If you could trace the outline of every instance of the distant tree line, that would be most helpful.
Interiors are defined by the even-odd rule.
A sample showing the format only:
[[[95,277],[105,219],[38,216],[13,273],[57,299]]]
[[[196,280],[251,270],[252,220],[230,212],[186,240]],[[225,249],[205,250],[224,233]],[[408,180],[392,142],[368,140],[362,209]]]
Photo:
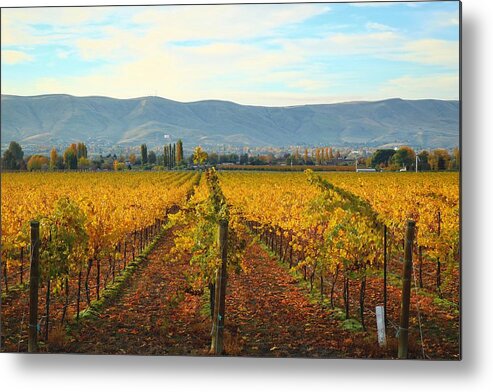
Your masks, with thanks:
[[[368,166],[384,170],[397,170],[404,168],[407,170],[416,170],[416,152],[411,148],[407,146],[403,146],[398,149],[382,149],[378,150],[364,162]],[[460,167],[460,150],[456,146],[451,155],[446,149],[437,149],[430,151],[423,150],[417,154],[417,158],[418,171],[431,171],[458,170]]]
[[[306,165],[329,166],[354,165],[355,160],[330,147],[320,147],[312,149],[305,148],[301,150],[297,148],[291,153],[286,153],[280,156],[276,156],[272,153],[256,154],[241,154],[229,153],[219,154],[215,152],[208,153],[199,146],[195,148],[193,152],[187,159],[184,155],[182,141],[178,139],[176,143],[164,145],[159,155],[153,150],[148,151],[147,144],[140,145],[140,157],[133,153],[127,156],[110,154],[89,159],[86,145],[82,143],[73,143],[62,152],[53,147],[48,157],[37,154],[25,158],[24,153],[19,143],[12,141],[3,155],[1,162],[3,170],[129,170],[136,165],[144,170],[185,168],[193,166],[229,164],[250,165]],[[408,170],[415,170],[416,158],[416,152],[408,146],[403,146],[397,149],[378,149],[371,156],[364,158],[358,158],[358,164],[386,171],[395,171],[404,168]],[[427,171],[458,170],[460,166],[460,150],[456,147],[451,153],[446,149],[425,150],[418,153],[418,171]]]
[[[241,154],[229,153],[219,154],[214,152],[208,154],[205,163],[209,165],[228,164],[251,165],[256,165],[260,166],[267,165],[328,165],[343,164],[344,157],[338,149],[334,151],[332,147],[321,147],[311,149],[305,148],[300,152],[300,148],[296,148],[293,153],[285,153],[278,157],[274,153],[252,154]],[[351,163],[354,164],[354,159]]]
[[[193,157],[190,156],[189,161],[185,161],[182,141],[178,140],[175,144],[171,144],[163,146],[164,155],[159,155],[154,151],[148,151],[146,144],[142,144],[140,148],[140,158],[134,152],[127,156],[123,155],[118,156],[114,154],[102,155],[89,159],[87,146],[82,142],[70,144],[62,153],[55,148],[52,148],[48,157],[40,154],[35,154],[25,158],[24,153],[20,144],[14,141],[10,143],[1,160],[1,166],[2,170],[26,170],[30,171],[41,170],[130,170],[133,166],[137,165],[146,170],[164,168],[170,169],[177,168],[183,168],[188,164],[192,165]]]
[[[27,170],[31,171],[36,170],[65,170],[84,169],[89,168],[91,163],[87,157],[87,148],[84,143],[71,144],[60,156],[55,148],[51,150],[49,158],[43,155],[35,154],[30,156],[24,161],[24,153],[19,143],[12,141],[2,157],[2,170]]]
[[[148,152],[146,143],[141,145],[141,161],[142,165],[149,165],[151,166],[156,165],[161,166],[165,168],[170,169],[183,166],[185,163],[184,159],[183,146],[181,139],[175,143],[171,144],[171,143],[163,146],[163,155],[159,156],[153,151]],[[135,157],[131,157],[131,163],[134,164],[136,163]]]

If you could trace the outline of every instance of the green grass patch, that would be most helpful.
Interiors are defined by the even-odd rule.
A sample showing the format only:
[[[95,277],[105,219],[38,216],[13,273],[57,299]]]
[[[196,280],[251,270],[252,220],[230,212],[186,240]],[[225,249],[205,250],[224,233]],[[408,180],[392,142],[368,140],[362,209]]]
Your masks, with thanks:
[[[339,308],[335,308],[332,312],[332,317],[340,321],[345,321],[346,319],[345,312],[344,310]]]
[[[340,325],[342,329],[347,330],[351,332],[358,332],[363,331],[363,328],[361,324],[358,320],[350,318],[341,322]]]
[[[1,295],[1,298],[2,302],[6,300],[11,297],[12,297],[29,288],[29,283],[23,282],[25,283],[20,284],[16,284],[12,286],[9,286],[9,289],[7,293],[4,289]]]
[[[455,303],[442,298],[437,297],[439,296],[434,296],[433,301],[433,303],[441,308],[451,312],[455,315],[459,315],[460,314],[460,310],[459,305]]]

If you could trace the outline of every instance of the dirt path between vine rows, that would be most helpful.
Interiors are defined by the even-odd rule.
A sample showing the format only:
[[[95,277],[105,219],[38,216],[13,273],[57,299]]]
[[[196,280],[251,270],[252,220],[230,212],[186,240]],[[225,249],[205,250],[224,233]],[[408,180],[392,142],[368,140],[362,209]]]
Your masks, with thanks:
[[[70,341],[63,351],[82,353],[103,354],[174,355],[207,355],[210,342],[210,319],[204,309],[205,296],[186,292],[186,273],[189,269],[188,260],[171,261],[170,250],[173,245],[173,228],[160,241],[148,257],[147,263],[137,271],[127,284],[123,294],[101,313],[97,319],[87,322],[78,330],[74,330],[70,337]],[[228,355],[253,356],[287,356],[336,357],[342,338],[336,322],[316,304],[312,304],[287,271],[255,241],[248,245],[245,255],[248,272],[231,273],[228,280],[226,310],[225,345]]]
[[[123,294],[101,313],[97,319],[88,321],[77,331],[72,334],[70,345],[64,349],[70,352],[100,354],[169,355],[198,355],[206,353],[209,343],[208,317],[201,315],[202,297],[185,292],[186,285],[186,273],[189,268],[188,260],[171,261],[170,251],[173,246],[175,228],[165,233],[148,257],[148,261],[131,277]]]
[[[226,340],[226,348],[237,355],[281,357],[330,357],[334,358],[342,356],[340,345],[344,338],[337,321],[329,317],[329,313],[316,304],[309,301],[305,291],[297,285],[296,280],[272,257],[255,240],[247,247],[245,257],[247,273],[231,274],[228,278],[228,287],[226,301],[226,329],[229,333]]]

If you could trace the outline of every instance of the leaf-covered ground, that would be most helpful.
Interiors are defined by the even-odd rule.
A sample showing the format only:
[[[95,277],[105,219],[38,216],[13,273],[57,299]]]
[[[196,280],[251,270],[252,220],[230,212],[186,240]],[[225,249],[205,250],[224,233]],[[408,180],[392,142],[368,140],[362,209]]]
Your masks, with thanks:
[[[298,286],[292,276],[271,257],[265,251],[258,243],[254,242],[245,250],[247,273],[229,275],[226,303],[226,325],[231,334],[239,336],[239,348],[234,354],[262,356],[289,356],[340,357],[338,341],[345,335],[338,330],[338,322],[318,305],[309,301],[303,289]]]
[[[205,325],[209,322],[208,317],[201,315],[201,297],[186,293],[186,273],[189,268],[187,260],[172,261],[169,254],[173,244],[173,229],[163,236],[153,252],[148,257],[148,261],[130,280],[124,294],[108,307],[94,320],[88,320],[78,329],[73,331],[70,343],[63,351],[100,354],[177,355],[187,355],[202,354],[209,343],[209,337]]]
[[[207,311],[207,296],[188,292],[186,274],[190,268],[186,259],[172,261],[169,255],[173,237],[171,232],[160,241],[144,267],[133,276],[124,294],[108,307],[96,319],[85,322],[78,330],[74,330],[69,343],[61,351],[92,353],[158,355],[208,355],[211,324]],[[235,355],[270,356],[337,356],[334,349],[340,336],[332,333],[337,326],[318,305],[311,304],[289,274],[255,242],[248,247],[246,255],[248,273],[230,274],[228,282],[226,317],[225,346],[228,354]]]
[[[359,358],[391,358],[396,356],[396,338],[390,335],[387,349],[381,349],[377,346],[374,316],[368,312],[364,312],[368,328],[366,332],[351,330],[351,322],[342,328],[343,318],[341,312],[320,303],[318,296],[310,296],[308,290],[300,285],[300,278],[296,277],[261,245],[253,240],[247,247],[245,255],[246,272],[230,273],[228,280],[225,321],[225,342],[226,354],[244,356]],[[145,263],[129,281],[123,293],[95,319],[86,321],[78,328],[72,330],[67,340],[58,346],[58,351],[85,353],[156,355],[208,355],[211,325],[207,307],[208,292],[198,293],[188,289],[187,274],[190,268],[187,258],[172,260],[170,254],[173,243],[173,228],[160,241]],[[422,307],[421,321],[428,327],[424,340],[428,358],[458,358],[458,340],[456,335],[458,316],[452,316],[424,295],[418,298]],[[381,294],[380,280],[369,278],[367,285],[367,301],[368,309],[379,303]],[[389,290],[389,316],[394,320],[398,318],[400,289],[392,286]],[[411,332],[410,357],[418,357],[422,354],[418,331],[415,327]],[[351,317],[358,318],[357,285],[352,285]],[[411,323],[417,325],[416,314],[411,310]],[[336,293],[336,303],[341,304],[340,293]],[[56,345],[52,345],[49,351],[56,351]]]

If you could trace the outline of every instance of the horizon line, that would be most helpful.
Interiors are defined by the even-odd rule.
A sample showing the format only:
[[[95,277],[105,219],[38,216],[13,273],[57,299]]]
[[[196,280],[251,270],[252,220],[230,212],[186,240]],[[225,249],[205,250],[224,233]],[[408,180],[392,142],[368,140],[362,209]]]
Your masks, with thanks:
[[[7,96],[27,98],[31,98],[51,96],[67,96],[77,98],[103,98],[119,100],[135,100],[151,98],[157,98],[182,104],[190,104],[204,102],[221,102],[230,103],[241,106],[264,107],[284,107],[288,108],[291,107],[310,106],[331,105],[357,103],[374,103],[394,100],[413,101],[424,101],[426,100],[452,102],[461,102],[460,98],[458,99],[423,98],[411,98],[393,97],[371,100],[362,100],[342,101],[322,103],[310,103],[290,105],[278,105],[278,106],[254,104],[246,104],[224,99],[204,99],[189,101],[181,101],[172,99],[157,95],[142,96],[126,98],[121,98],[103,95],[77,95],[65,93],[51,93],[31,95],[26,95],[1,93],[2,97]]]

